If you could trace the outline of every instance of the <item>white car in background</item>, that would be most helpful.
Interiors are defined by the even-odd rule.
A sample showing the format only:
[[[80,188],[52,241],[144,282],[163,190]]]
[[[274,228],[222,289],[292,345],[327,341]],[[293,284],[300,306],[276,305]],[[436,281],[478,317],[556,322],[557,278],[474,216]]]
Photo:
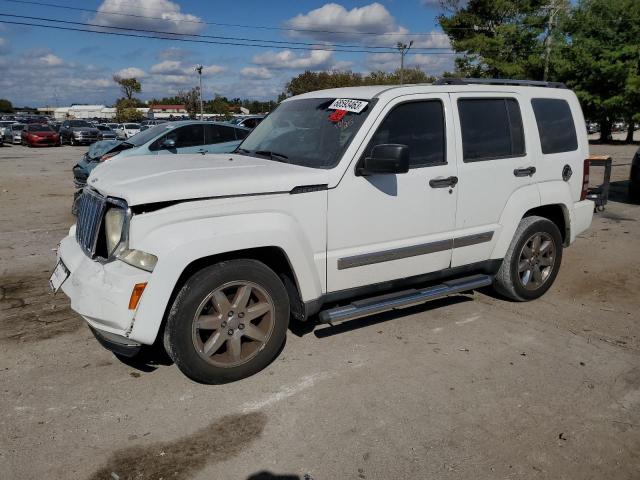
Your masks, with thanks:
[[[117,125],[119,126],[115,129],[118,139],[123,139],[125,140],[140,132],[141,126],[137,123],[125,123]]]
[[[0,137],[4,137],[6,129],[16,122],[15,121],[7,120],[2,120],[4,121],[0,121]]]
[[[5,142],[13,144],[22,144],[22,139],[21,134],[26,125],[19,123],[13,123],[5,128],[5,132],[3,136]]]

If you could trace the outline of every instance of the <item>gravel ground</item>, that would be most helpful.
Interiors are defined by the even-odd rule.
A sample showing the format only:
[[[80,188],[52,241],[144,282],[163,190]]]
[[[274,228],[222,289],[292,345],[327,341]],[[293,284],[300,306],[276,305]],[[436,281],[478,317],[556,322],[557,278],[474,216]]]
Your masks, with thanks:
[[[612,201],[565,254],[560,274],[549,294],[537,301],[521,305],[498,299],[485,292],[457,296],[415,308],[306,332],[290,332],[282,354],[268,369],[247,380],[223,386],[204,386],[190,382],[173,366],[160,363],[139,367],[123,364],[97,344],[79,316],[70,310],[65,295],[51,296],[46,282],[55,260],[54,249],[71,224],[72,166],[84,150],[72,147],[34,149],[18,146],[0,147],[0,431],[0,479],[131,479],[342,479],[459,478],[640,479],[640,206],[628,204],[624,193],[634,146],[592,145],[592,154],[610,153],[614,158]]]

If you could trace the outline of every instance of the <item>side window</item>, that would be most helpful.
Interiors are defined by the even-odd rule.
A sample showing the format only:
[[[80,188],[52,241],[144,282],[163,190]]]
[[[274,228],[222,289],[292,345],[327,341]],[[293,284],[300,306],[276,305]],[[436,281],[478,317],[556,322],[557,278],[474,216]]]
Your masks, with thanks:
[[[387,115],[369,143],[365,152],[365,156],[370,156],[374,146],[381,144],[400,144],[409,146],[410,168],[446,164],[445,151],[445,134],[444,111],[442,102],[438,100],[429,100],[403,103],[397,106]]]
[[[203,145],[204,143],[204,132],[203,125],[196,124],[194,125],[188,125],[180,127],[168,133],[165,137],[174,139],[176,143],[176,148],[184,148]]]
[[[516,157],[525,155],[525,146],[521,114],[518,102],[512,98],[483,98],[481,99],[458,99],[458,108],[460,117],[463,151],[463,161],[468,162]]]
[[[550,154],[564,152],[574,151],[578,149],[576,132],[574,123],[570,108],[567,102],[561,99],[545,99],[540,98],[531,100],[540,136],[541,146],[543,154]]]
[[[241,140],[245,138],[250,132],[250,131],[244,129],[238,128],[233,129],[235,130],[236,139]]]
[[[236,137],[234,132],[234,128],[220,125],[205,125],[205,144],[208,145],[220,143],[225,142],[235,141]]]

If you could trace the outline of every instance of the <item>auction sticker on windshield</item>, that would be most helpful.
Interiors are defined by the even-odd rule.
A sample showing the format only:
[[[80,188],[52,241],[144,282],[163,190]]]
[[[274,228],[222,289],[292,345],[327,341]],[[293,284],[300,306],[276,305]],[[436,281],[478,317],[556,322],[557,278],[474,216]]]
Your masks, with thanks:
[[[359,100],[339,98],[334,100],[332,104],[327,109],[334,110],[344,110],[349,112],[358,113],[362,112],[369,102]]]
[[[69,276],[70,272],[61,260],[60,260],[57,265],[52,274],[49,280],[50,287],[53,293],[58,293],[57,292]]]

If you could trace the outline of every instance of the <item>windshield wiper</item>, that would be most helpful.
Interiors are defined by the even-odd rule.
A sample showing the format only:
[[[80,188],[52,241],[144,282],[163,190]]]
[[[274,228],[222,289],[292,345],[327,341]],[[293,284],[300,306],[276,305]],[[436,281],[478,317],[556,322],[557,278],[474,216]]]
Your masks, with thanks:
[[[238,153],[249,154],[252,153],[248,150],[241,148],[237,147],[232,153]]]
[[[253,152],[253,153],[257,155],[266,156],[273,160],[278,161],[282,161],[286,163],[290,163],[288,161],[288,156],[275,152],[264,150],[260,150]]]

